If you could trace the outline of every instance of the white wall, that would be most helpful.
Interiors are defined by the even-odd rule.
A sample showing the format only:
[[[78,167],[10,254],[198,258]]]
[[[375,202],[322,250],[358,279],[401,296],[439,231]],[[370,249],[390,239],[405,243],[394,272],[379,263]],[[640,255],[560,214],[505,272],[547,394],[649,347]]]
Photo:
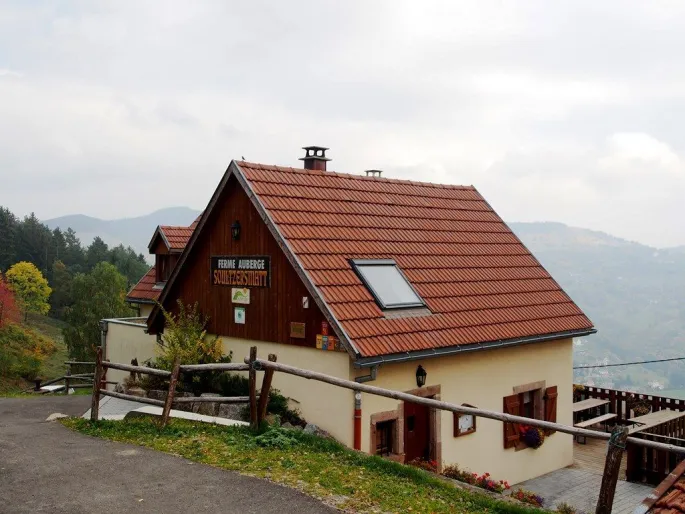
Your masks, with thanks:
[[[530,344],[504,349],[490,350],[381,366],[378,371],[377,380],[368,384],[401,391],[416,389],[415,371],[420,363],[427,372],[426,386],[441,386],[441,400],[455,404],[467,403],[483,409],[503,412],[503,397],[513,394],[513,387],[544,380],[547,387],[558,386],[557,422],[572,425],[572,339]],[[548,437],[540,449],[503,449],[503,424],[499,421],[477,418],[477,432],[457,438],[453,437],[453,414],[442,411],[441,418],[442,465],[456,464],[471,471],[480,473],[489,472],[493,478],[507,480],[511,483],[517,483],[572,464],[573,460],[573,443],[572,436],[558,432]],[[399,401],[363,393],[362,404],[362,449],[368,451],[370,443],[370,416],[374,413],[398,409]],[[356,375],[368,374],[368,370],[355,370]]]
[[[351,447],[353,442],[354,395],[353,391],[283,373],[275,372],[271,386],[280,390],[283,395],[292,399],[291,405],[299,409],[306,420],[316,424],[330,433],[339,441]],[[243,362],[244,358],[249,356],[250,346],[258,346],[258,358],[266,359],[269,353],[276,354],[278,362],[343,378],[349,379],[349,354],[342,352],[329,352],[311,348],[290,345],[222,337],[224,353],[233,352],[233,362]],[[260,387],[263,373],[258,373],[258,387]]]
[[[140,318],[136,318],[128,320],[119,320],[115,319],[107,320],[107,333],[104,358],[117,363],[129,364],[133,358],[137,359],[142,366],[144,361],[155,358],[157,345],[156,336],[145,333],[147,327],[144,320]],[[130,373],[108,368],[106,380],[119,382],[124,380]],[[108,386],[110,390],[115,386]]]

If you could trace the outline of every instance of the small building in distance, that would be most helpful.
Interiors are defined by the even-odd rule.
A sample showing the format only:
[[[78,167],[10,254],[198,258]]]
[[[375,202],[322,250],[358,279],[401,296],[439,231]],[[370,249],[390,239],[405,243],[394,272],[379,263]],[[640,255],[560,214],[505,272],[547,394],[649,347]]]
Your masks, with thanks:
[[[173,242],[169,228],[159,227],[149,246],[157,257],[155,268],[129,293],[129,300],[146,297],[152,306],[147,321],[148,339],[164,331],[164,316],[155,300],[172,313],[179,299],[209,316],[208,333],[221,336],[226,354],[232,350],[235,360],[242,360],[255,345],[261,358],[275,352],[279,362],[377,386],[454,403],[572,425],[573,338],[596,332],[591,322],[571,300],[474,187],[435,184],[385,178],[377,171],[366,175],[328,172],[325,148],[308,146],[303,169],[232,161],[207,206],[187,240]],[[439,468],[452,464],[516,483],[573,464],[573,436],[560,433],[548,434],[540,448],[528,448],[517,425],[439,411],[363,393],[361,438],[355,438],[354,423],[355,400],[353,391],[276,372],[273,385],[293,401],[307,421],[317,424],[348,446],[402,462],[423,459],[435,461]]]

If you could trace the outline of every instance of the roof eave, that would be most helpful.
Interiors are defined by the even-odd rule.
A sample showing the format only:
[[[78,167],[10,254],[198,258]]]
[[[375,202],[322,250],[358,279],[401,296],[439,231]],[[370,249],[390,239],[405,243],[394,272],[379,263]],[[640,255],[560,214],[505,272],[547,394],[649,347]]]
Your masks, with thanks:
[[[359,358],[354,363],[355,368],[365,368],[385,364],[420,360],[435,357],[446,356],[476,351],[510,347],[534,343],[589,335],[598,332],[595,328],[553,333],[506,340],[495,341],[464,345],[458,345],[440,348],[422,350]]]
[[[131,297],[127,296],[124,300],[129,303],[146,304],[150,304],[152,305],[156,304],[156,301],[151,299],[143,298],[139,298]]]
[[[171,251],[171,247],[169,242],[160,225],[158,225],[154,232],[149,244],[148,243],[148,248],[149,254],[153,254],[152,248],[158,236],[160,236],[164,242],[168,250]]]

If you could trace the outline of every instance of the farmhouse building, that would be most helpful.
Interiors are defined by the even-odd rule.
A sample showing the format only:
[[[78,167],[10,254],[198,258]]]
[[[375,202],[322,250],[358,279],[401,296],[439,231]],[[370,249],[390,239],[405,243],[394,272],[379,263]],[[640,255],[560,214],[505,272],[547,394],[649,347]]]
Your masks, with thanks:
[[[190,228],[159,227],[149,245],[157,264],[129,294],[129,301],[146,301],[148,335],[141,334],[140,348],[150,348],[150,341],[164,330],[164,316],[154,300],[173,312],[179,299],[186,304],[198,302],[201,312],[209,317],[207,332],[221,336],[225,350],[241,361],[255,345],[261,358],[275,352],[279,362],[426,397],[572,425],[572,338],[594,333],[593,325],[474,188],[382,178],[377,171],[364,176],[327,171],[326,148],[308,146],[303,169],[232,161],[202,215]],[[458,415],[366,394],[361,397],[361,430],[355,430],[355,397],[352,391],[276,372],[274,383],[308,421],[319,425],[348,446],[404,462],[428,458],[442,467],[450,464],[517,483],[573,463],[573,437],[560,433],[548,434],[541,448],[531,449],[522,441],[520,426]],[[117,348],[117,336],[107,335],[107,348]]]

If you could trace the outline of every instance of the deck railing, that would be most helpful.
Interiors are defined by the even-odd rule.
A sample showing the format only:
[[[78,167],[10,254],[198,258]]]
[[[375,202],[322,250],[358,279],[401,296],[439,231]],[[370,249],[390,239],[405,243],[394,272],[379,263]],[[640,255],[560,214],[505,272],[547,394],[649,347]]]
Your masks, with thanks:
[[[662,410],[685,412],[685,400],[665,397],[657,395],[594,387],[584,386],[584,390],[575,393],[575,401],[591,398],[609,400],[608,412],[617,414],[618,423],[624,423],[629,419],[637,416],[630,407],[631,402],[637,400],[650,406],[651,412],[656,412]],[[627,445],[626,480],[633,482],[645,482],[657,486],[683,459],[683,454],[661,449],[656,449],[629,443]],[[655,427],[631,434],[632,437],[648,440],[662,442],[676,446],[685,447],[685,417],[665,422]]]

